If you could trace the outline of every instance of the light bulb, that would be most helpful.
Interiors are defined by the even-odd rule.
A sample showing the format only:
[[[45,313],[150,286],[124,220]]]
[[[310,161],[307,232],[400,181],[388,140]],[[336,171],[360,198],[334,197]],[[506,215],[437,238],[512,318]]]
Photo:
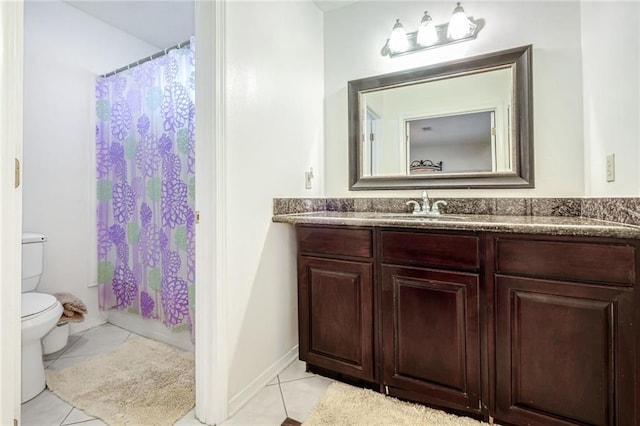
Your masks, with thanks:
[[[473,25],[468,19],[463,9],[458,2],[456,7],[451,17],[448,25],[447,36],[449,38],[455,40],[462,38],[468,35]]]
[[[438,40],[438,36],[436,27],[428,13],[429,12],[425,12],[420,25],[417,36],[417,43],[422,46],[425,47],[435,44]]]
[[[407,50],[409,46],[407,38],[406,32],[399,19],[397,19],[392,31],[389,42],[389,48],[394,52],[403,52]]]

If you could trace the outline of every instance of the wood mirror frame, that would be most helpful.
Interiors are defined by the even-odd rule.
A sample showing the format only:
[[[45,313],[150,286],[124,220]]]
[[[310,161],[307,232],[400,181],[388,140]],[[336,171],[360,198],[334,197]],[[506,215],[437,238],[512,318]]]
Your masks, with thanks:
[[[363,190],[433,188],[451,189],[488,188],[534,188],[532,74],[532,45],[511,49],[434,65],[356,80],[348,81],[349,185],[350,190]],[[507,172],[445,174],[376,176],[362,176],[360,99],[363,93],[383,89],[457,77],[511,66],[513,71],[513,107],[510,116],[512,120],[511,136],[513,149],[515,154],[514,170]]]

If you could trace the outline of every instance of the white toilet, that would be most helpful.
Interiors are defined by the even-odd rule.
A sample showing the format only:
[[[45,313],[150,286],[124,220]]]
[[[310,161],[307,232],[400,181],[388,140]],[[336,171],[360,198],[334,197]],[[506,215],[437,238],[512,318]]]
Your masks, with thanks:
[[[43,270],[44,244],[47,238],[43,235],[32,233],[24,233],[22,237],[22,335],[21,402],[27,401],[38,395],[45,387],[45,374],[42,356],[43,354],[41,340],[57,323],[63,311],[63,307],[54,296],[35,292]]]

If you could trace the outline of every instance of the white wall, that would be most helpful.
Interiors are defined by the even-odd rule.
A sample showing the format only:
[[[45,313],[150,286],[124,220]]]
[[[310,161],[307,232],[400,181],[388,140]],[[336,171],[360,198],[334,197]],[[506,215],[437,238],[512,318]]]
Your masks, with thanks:
[[[408,32],[416,30],[425,9],[422,2],[364,1],[325,13],[324,23],[325,81],[325,160],[327,167],[325,174],[326,196],[377,196],[414,195],[416,191],[384,191],[348,192],[347,81],[461,58],[529,44],[533,45],[533,88],[536,189],[504,190],[445,190],[433,191],[435,196],[578,196],[584,193],[581,54],[580,2],[494,2],[476,1],[463,4],[468,15],[485,20],[485,25],[476,40],[389,59],[380,55],[380,50],[388,37],[395,19],[400,18]],[[445,22],[451,15],[453,2],[431,2],[428,11],[437,24]]]
[[[229,2],[226,9],[226,95],[227,205],[223,207],[227,216],[227,279],[229,386],[231,411],[264,380],[271,380],[263,374],[286,357],[297,345],[296,257],[293,226],[271,223],[273,197],[299,197],[323,194],[321,171],[323,167],[323,103],[322,14],[310,0],[301,2]],[[304,173],[311,165],[314,170],[313,190],[304,190]]]
[[[47,293],[67,291],[79,297],[87,304],[89,312],[85,323],[73,324],[72,331],[89,327],[102,321],[98,308],[97,287],[87,288],[95,274],[95,228],[92,221],[95,209],[94,147],[95,139],[93,112],[94,96],[94,74],[105,73],[156,52],[158,48],[132,37],[61,2],[56,1],[30,2],[25,3],[24,120],[24,157],[23,230],[44,233],[48,238],[45,248],[44,274],[38,290]]]
[[[582,59],[584,90],[584,107],[585,171],[586,196],[640,196],[640,146],[640,2],[592,2],[582,1],[581,6],[582,32]],[[615,182],[606,182],[606,156],[610,154],[615,154]]]

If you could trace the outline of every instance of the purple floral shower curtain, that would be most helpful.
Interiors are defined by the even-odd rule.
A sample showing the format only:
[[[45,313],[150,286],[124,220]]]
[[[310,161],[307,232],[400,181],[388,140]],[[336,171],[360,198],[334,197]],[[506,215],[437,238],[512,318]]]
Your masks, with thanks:
[[[173,50],[163,56],[107,78],[98,78],[96,82],[96,109],[97,117],[96,136],[98,219],[98,270],[100,309],[105,310],[118,309],[147,318],[161,321],[174,331],[193,331],[195,263],[194,167],[195,115],[194,94],[194,52],[192,39],[190,47]]]

